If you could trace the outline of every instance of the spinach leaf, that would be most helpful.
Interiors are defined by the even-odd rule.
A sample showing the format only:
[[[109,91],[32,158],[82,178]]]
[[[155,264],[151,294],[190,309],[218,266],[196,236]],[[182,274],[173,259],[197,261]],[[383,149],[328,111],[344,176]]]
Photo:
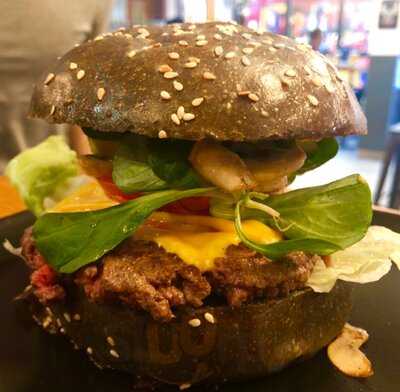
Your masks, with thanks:
[[[203,186],[200,178],[192,168],[187,158],[191,149],[192,143],[184,141],[168,140],[164,141],[158,140],[152,140],[138,136],[130,136],[125,139],[125,143],[117,151],[113,160],[113,179],[116,185],[125,193],[160,190],[173,188],[178,189],[189,189]]]
[[[153,172],[152,168],[148,165],[147,160],[148,152],[145,143],[141,143],[138,138],[138,142],[134,144],[125,144],[120,146],[113,159],[113,169],[112,176],[114,182],[121,191],[125,193],[131,193],[141,191],[154,191],[166,189],[168,188],[166,182],[161,179]]]
[[[202,186],[202,182],[199,176],[192,168],[188,160],[188,159],[193,143],[182,140],[166,140],[164,141],[153,141],[149,146],[150,153],[148,157],[147,161],[156,175],[163,180],[172,188],[179,188],[187,189]]]
[[[240,210],[243,202],[242,200],[237,203],[235,211],[235,228],[242,242],[248,247],[255,250],[260,253],[265,255],[271,259],[278,259],[293,251],[305,251],[313,254],[326,255],[337,251],[341,249],[340,247],[330,242],[319,239],[291,239],[269,244],[259,244],[249,239],[244,232],[241,223],[241,214]]]
[[[97,211],[70,213],[49,213],[42,216],[34,223],[33,232],[36,245],[47,261],[58,271],[65,273],[71,273],[92,262],[97,260],[132,234],[152,212],[169,203],[183,198],[201,195],[211,192],[214,188],[201,188],[182,191],[170,190],[153,193],[125,203],[120,205]]]
[[[368,185],[360,175],[352,175],[326,185],[292,191],[285,194],[275,195],[263,200],[258,200],[281,214],[278,218],[273,218],[261,211],[256,210],[258,214],[258,219],[283,232],[288,241],[283,241],[281,245],[275,245],[282,251],[287,243],[287,251],[293,250],[292,246],[305,247],[296,249],[311,252],[318,250],[317,254],[329,254],[336,250],[345,248],[357,242],[364,237],[372,218],[371,194]],[[235,221],[239,231],[240,209],[236,208]],[[242,200],[242,205],[246,206],[246,195]],[[295,240],[303,240],[300,242],[290,242]]]
[[[335,138],[327,138],[329,139],[324,139],[318,142],[297,142],[305,151],[307,155],[307,159],[301,169],[298,170],[296,174],[302,174],[306,172],[314,169],[320,166],[325,163],[329,160],[336,156],[339,148],[338,144]]]

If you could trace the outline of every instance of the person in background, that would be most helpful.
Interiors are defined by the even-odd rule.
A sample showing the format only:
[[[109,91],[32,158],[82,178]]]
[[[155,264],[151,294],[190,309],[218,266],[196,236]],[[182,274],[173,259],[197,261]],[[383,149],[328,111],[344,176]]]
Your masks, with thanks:
[[[29,0],[7,1],[0,1],[0,157],[0,175],[4,170],[7,161],[19,152],[40,142],[53,133],[65,133],[65,126],[48,125],[43,120],[27,119],[29,103],[33,88],[39,77],[44,74],[48,65],[53,64],[57,57],[72,48],[75,44],[84,42],[103,32],[107,27],[113,0],[70,0],[66,1],[50,0],[33,1]],[[84,149],[85,140],[79,129],[71,129],[70,138],[72,145],[78,149]]]
[[[310,44],[314,50],[319,51],[320,51],[320,49],[322,41],[322,31],[318,28],[314,29],[316,30],[311,31],[309,36],[310,38]]]

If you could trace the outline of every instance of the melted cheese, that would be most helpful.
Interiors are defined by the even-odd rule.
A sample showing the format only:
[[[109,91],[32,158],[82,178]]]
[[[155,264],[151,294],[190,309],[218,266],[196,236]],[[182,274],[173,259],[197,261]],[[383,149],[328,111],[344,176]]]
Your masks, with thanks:
[[[151,219],[163,223],[167,225],[167,229],[151,230],[151,239],[168,252],[176,254],[187,264],[194,265],[203,271],[213,269],[215,258],[224,257],[226,250],[230,245],[237,245],[241,242],[235,230],[234,223],[228,220],[218,218],[202,216],[189,216],[164,213],[154,213]],[[281,234],[260,222],[253,220],[246,220],[242,222],[243,229],[246,234],[251,240],[264,244],[268,244],[280,241],[283,239]],[[143,232],[135,238],[149,239]],[[171,229],[168,229],[168,224],[170,224]],[[180,230],[175,227],[182,227]]]
[[[91,183],[84,185],[65,198],[48,211],[51,212],[70,212],[89,211],[108,208],[118,203],[107,197],[102,188],[97,182],[91,182]]]
[[[213,269],[215,258],[224,257],[227,248],[231,245],[237,245],[241,242],[235,230],[234,223],[228,220],[206,216],[186,215],[180,215],[163,212],[154,212],[147,221],[135,234],[135,238],[154,241],[168,252],[178,255],[185,263],[196,266],[203,271]],[[54,212],[67,212],[88,211],[106,208],[118,204],[107,197],[102,188],[96,181],[82,187],[64,199],[49,211]],[[277,242],[283,239],[281,234],[260,222],[255,220],[246,220],[242,222],[243,230],[250,239],[259,243],[266,244]]]

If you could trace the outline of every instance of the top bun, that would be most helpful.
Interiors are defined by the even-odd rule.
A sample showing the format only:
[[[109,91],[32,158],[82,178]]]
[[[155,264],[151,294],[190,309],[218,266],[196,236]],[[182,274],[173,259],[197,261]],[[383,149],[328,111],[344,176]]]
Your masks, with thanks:
[[[340,135],[365,134],[367,130],[365,117],[351,89],[340,77],[336,68],[329,60],[309,47],[286,37],[269,33],[260,33],[232,23],[213,22],[201,24],[178,24],[163,26],[138,26],[105,34],[74,48],[61,58],[36,86],[31,103],[31,116],[45,118],[50,122],[75,124],[104,132],[132,132],[152,137],[166,137],[196,140],[209,137],[219,140],[252,141],[271,139],[314,139]]]

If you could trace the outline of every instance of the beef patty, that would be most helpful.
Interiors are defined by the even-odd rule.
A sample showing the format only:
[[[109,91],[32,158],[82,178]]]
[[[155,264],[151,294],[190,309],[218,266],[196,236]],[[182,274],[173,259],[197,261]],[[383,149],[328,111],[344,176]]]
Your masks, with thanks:
[[[259,298],[270,299],[288,295],[292,291],[300,289],[304,287],[319,256],[306,254],[302,252],[294,252],[275,262],[241,244],[229,246],[224,257],[216,258],[214,270],[202,273],[197,267],[186,264],[177,255],[168,253],[154,242],[138,240],[130,238],[103,257],[100,262],[83,267],[72,276],[75,284],[82,286],[89,299],[100,302],[116,301],[125,303],[129,306],[147,311],[158,321],[169,321],[174,317],[173,308],[185,305],[200,307],[205,299],[213,295],[224,298],[230,306],[239,306],[243,303]],[[36,296],[43,302],[60,299],[65,295],[62,289],[63,275],[59,275],[48,265],[35,246],[31,229],[27,229],[21,241],[23,254],[27,263],[34,271],[31,276],[31,283],[35,289]],[[47,274],[44,280],[43,273]]]

